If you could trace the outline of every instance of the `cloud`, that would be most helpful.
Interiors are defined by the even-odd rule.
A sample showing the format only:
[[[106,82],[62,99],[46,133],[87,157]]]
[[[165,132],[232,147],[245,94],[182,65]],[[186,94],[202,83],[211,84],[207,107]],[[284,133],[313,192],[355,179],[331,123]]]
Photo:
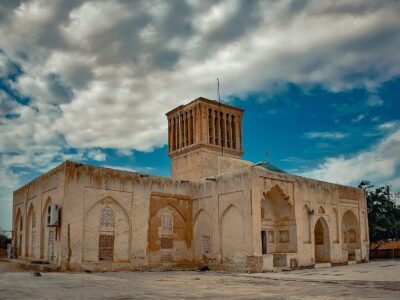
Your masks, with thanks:
[[[379,2],[372,0],[334,1],[238,1],[232,0],[210,1],[120,1],[42,0],[10,1],[0,1],[0,76],[12,94],[0,94],[0,141],[1,169],[12,178],[13,168],[25,166],[34,170],[43,170],[69,157],[104,159],[103,153],[95,152],[104,147],[119,149],[121,154],[136,150],[149,151],[166,144],[166,119],[164,113],[177,106],[200,96],[215,98],[215,77],[221,78],[221,92],[226,100],[232,95],[240,97],[256,92],[273,91],[289,82],[306,87],[319,86],[334,92],[363,87],[375,93],[380,84],[400,74],[400,34],[400,3],[396,1]],[[332,139],[344,139],[346,134],[339,132],[315,132],[309,134],[309,138]],[[371,98],[368,103],[374,106],[382,105],[378,98]],[[26,99],[26,105],[20,105],[12,95]],[[70,154],[66,149],[78,149],[77,154]],[[4,116],[11,113],[15,117],[9,118]]]
[[[286,82],[292,82],[302,85],[320,85],[335,91],[357,87],[375,88],[382,82],[400,73],[399,55],[400,40],[398,36],[400,4],[393,0],[377,6],[374,1],[336,1],[334,5],[327,1],[283,1],[279,2],[255,1],[190,1],[186,2],[138,1],[55,1],[33,0],[23,2],[18,6],[3,5],[1,11],[7,10],[10,16],[0,23],[0,48],[22,67],[23,73],[12,86],[15,91],[32,100],[31,106],[47,111],[46,103],[56,107],[47,118],[54,121],[56,134],[61,135],[71,147],[101,147],[128,148],[147,151],[163,145],[166,141],[164,113],[177,105],[200,96],[215,97],[215,82],[209,78],[221,77],[221,89],[224,95],[242,95]],[[368,102],[372,105],[379,105],[380,99],[372,97]],[[326,28],[335,33],[326,35]]]
[[[397,126],[398,124],[398,122],[396,121],[389,121],[391,122],[387,122],[380,125],[379,126],[378,128],[382,130],[392,129],[393,128]]]
[[[340,140],[346,138],[348,135],[346,133],[338,132],[318,132],[314,131],[316,132],[309,132],[305,133],[305,137],[309,138],[310,139],[321,139]]]
[[[365,114],[359,114],[359,115],[351,120],[353,123],[357,123],[364,119],[365,118]]]
[[[88,151],[88,155],[87,153],[88,158],[98,161],[105,161],[106,159],[106,154],[101,151],[102,150],[96,149],[94,150]]]
[[[372,122],[376,122],[380,120],[381,116],[376,116],[371,119]]]
[[[369,97],[367,101],[367,105],[373,107],[378,107],[383,105],[384,103],[384,102],[380,97],[376,96],[372,96],[370,97]]]
[[[397,129],[394,130],[374,146],[369,149],[348,157],[342,156],[334,157],[330,157],[326,159],[314,169],[304,172],[299,175],[326,181],[349,185],[356,185],[363,179],[369,180],[377,185],[391,183],[395,189],[400,189],[400,185],[397,184],[399,175],[395,172],[400,166],[400,136],[400,129],[397,125]]]

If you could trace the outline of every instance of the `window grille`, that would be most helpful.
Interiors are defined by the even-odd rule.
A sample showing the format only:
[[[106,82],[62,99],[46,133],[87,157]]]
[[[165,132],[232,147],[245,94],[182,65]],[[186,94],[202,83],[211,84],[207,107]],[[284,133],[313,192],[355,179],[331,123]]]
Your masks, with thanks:
[[[32,216],[32,228],[35,228],[36,226],[36,220],[35,211]]]
[[[161,261],[162,263],[166,263],[173,262],[173,238],[171,237],[161,237]]]
[[[101,211],[100,225],[103,226],[114,226],[114,216],[112,208],[108,207],[104,207]]]
[[[172,230],[173,228],[173,221],[171,216],[169,215],[164,215],[162,219],[162,228],[166,230]]]
[[[161,263],[169,263],[173,262],[173,254],[172,250],[161,250]]]
[[[48,251],[47,256],[49,260],[54,260],[54,251],[55,233],[55,229],[54,227],[50,227],[49,229],[48,236]]]
[[[210,236],[203,236],[202,243],[203,250],[203,254],[209,254],[211,249],[210,240]]]
[[[173,238],[171,237],[161,237],[161,249],[173,249]]]
[[[99,260],[111,261],[113,260],[114,240],[114,235],[106,234],[100,234],[99,239]]]

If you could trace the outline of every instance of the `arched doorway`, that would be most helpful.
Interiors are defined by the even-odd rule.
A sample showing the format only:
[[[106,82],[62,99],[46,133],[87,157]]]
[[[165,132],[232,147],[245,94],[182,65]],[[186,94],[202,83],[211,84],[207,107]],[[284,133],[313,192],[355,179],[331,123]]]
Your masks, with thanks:
[[[16,234],[16,251],[17,257],[22,256],[22,249],[23,231],[23,221],[22,214],[20,209],[19,208],[17,214],[16,219],[16,223],[15,221],[16,226],[15,230]]]
[[[314,233],[315,255],[315,263],[319,263],[330,262],[330,245],[329,232],[329,228],[325,220],[321,217],[317,220],[317,221],[314,228]]]
[[[355,250],[360,249],[360,236],[359,223],[356,216],[352,211],[348,210],[343,216],[341,224],[342,238],[342,249],[348,252],[348,260],[356,260]]]

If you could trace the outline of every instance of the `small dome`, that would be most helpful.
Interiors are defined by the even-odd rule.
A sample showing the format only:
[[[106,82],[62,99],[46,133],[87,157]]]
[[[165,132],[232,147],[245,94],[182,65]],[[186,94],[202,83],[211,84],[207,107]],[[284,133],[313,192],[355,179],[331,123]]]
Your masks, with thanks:
[[[266,169],[271,171],[276,172],[287,174],[286,172],[279,168],[269,163],[266,163],[261,166]]]

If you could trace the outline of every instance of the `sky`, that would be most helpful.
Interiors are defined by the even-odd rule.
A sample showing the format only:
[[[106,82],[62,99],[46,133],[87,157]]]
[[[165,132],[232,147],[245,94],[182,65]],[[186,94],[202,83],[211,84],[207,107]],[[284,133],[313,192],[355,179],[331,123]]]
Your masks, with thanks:
[[[208,1],[202,0],[172,1],[121,1],[34,0],[28,1],[0,0],[0,228],[11,229],[12,191],[67,159],[92,164],[165,176],[171,175],[167,153],[167,124],[165,112],[200,96],[217,99],[216,77],[221,81],[221,102],[244,108],[243,131],[244,159],[257,162],[266,160],[290,173],[327,181],[355,186],[364,178],[378,185],[389,184],[395,192],[400,189],[400,1],[352,0]]]

